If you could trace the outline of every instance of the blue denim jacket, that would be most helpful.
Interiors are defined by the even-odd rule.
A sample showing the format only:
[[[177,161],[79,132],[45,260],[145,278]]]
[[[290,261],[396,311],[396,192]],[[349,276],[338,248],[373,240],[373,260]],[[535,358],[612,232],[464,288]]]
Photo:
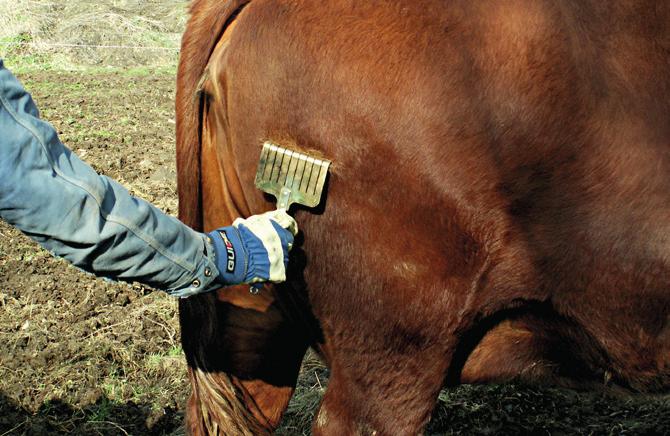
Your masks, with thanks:
[[[66,259],[82,269],[97,275],[117,280],[138,281],[166,291],[172,295],[183,297],[221,287],[214,281],[219,274],[214,261],[214,251],[204,235],[195,231],[141,199],[131,196],[126,189],[111,179],[99,175],[60,142],[53,127],[40,119],[38,111],[31,97],[0,59],[0,217],[18,228],[54,254]]]

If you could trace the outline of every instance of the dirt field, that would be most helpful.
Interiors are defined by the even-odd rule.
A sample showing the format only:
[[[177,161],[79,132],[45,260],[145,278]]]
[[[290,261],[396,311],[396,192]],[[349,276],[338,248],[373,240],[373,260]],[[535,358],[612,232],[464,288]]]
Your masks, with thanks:
[[[2,406],[0,428],[39,433],[81,428],[82,432],[100,431],[107,435],[120,425],[128,432],[137,433],[146,425],[157,431],[177,428],[182,420],[179,412],[186,396],[185,367],[179,342],[176,302],[159,292],[152,292],[138,285],[114,284],[95,279],[51,256],[4,223],[0,227],[0,338],[5,346],[0,358],[0,387]],[[117,179],[132,191],[171,213],[176,210],[172,101],[173,91],[171,76],[104,74],[93,76],[73,73],[20,74],[25,86],[32,91],[44,118],[55,124],[65,143],[99,171]],[[28,416],[23,410],[40,411],[37,417]]]
[[[183,405],[188,393],[185,364],[180,346],[176,304],[171,298],[138,285],[115,284],[97,280],[53,258],[7,224],[0,222],[0,387],[0,436],[15,434],[183,434]],[[55,125],[65,143],[100,172],[117,179],[134,193],[175,214],[176,208],[174,150],[173,73],[144,70],[111,73],[92,70],[80,73],[33,70],[22,71],[19,77],[32,92],[44,117]],[[600,393],[580,394],[564,390],[507,385],[484,387],[466,387],[442,392],[440,404],[427,432],[431,434],[670,434],[670,396],[620,398]],[[327,371],[311,356],[305,363],[297,393],[279,433],[285,435],[308,434],[311,418],[327,383]]]

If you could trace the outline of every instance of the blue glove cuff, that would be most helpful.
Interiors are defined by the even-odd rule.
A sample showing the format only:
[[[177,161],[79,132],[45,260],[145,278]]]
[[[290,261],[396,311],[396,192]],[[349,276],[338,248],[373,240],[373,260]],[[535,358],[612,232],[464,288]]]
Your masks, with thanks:
[[[215,250],[215,261],[218,267],[220,274],[218,280],[222,285],[233,285],[242,283],[246,281],[249,255],[245,250],[245,245],[242,241],[240,233],[237,229],[231,226],[219,229],[208,233]]]

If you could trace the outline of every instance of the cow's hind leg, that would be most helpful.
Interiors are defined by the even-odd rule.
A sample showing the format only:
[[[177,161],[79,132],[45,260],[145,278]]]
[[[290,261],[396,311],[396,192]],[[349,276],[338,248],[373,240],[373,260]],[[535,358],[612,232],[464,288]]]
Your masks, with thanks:
[[[429,419],[434,406],[444,377],[445,367],[444,350],[435,347],[428,349],[389,356],[383,349],[376,353],[368,349],[353,355],[349,354],[341,361],[334,359],[331,363],[331,375],[326,393],[313,424],[313,434],[319,436],[348,434],[353,435],[415,435],[420,433]]]

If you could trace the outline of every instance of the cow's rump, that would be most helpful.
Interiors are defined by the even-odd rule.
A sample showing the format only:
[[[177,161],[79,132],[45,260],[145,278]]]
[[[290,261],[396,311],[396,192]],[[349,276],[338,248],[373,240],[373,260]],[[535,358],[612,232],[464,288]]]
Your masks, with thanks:
[[[276,426],[292,392],[301,359],[308,345],[319,349],[332,373],[314,430],[315,434],[412,434],[421,430],[446,379],[450,383],[501,380],[517,377],[568,384],[600,383],[604,379],[634,390],[667,390],[670,385],[670,232],[670,7],[656,2],[510,2],[253,0],[229,2],[198,0],[184,38],[179,74],[177,111],[180,216],[191,225],[213,229],[237,217],[272,209],[271,200],[254,188],[253,178],[263,140],[325,156],[333,161],[324,207],[316,211],[299,209],[294,212],[305,238],[294,249],[288,283],[254,297],[242,288],[186,300],[181,306],[183,339],[194,387],[189,422],[193,432],[261,432]]]

